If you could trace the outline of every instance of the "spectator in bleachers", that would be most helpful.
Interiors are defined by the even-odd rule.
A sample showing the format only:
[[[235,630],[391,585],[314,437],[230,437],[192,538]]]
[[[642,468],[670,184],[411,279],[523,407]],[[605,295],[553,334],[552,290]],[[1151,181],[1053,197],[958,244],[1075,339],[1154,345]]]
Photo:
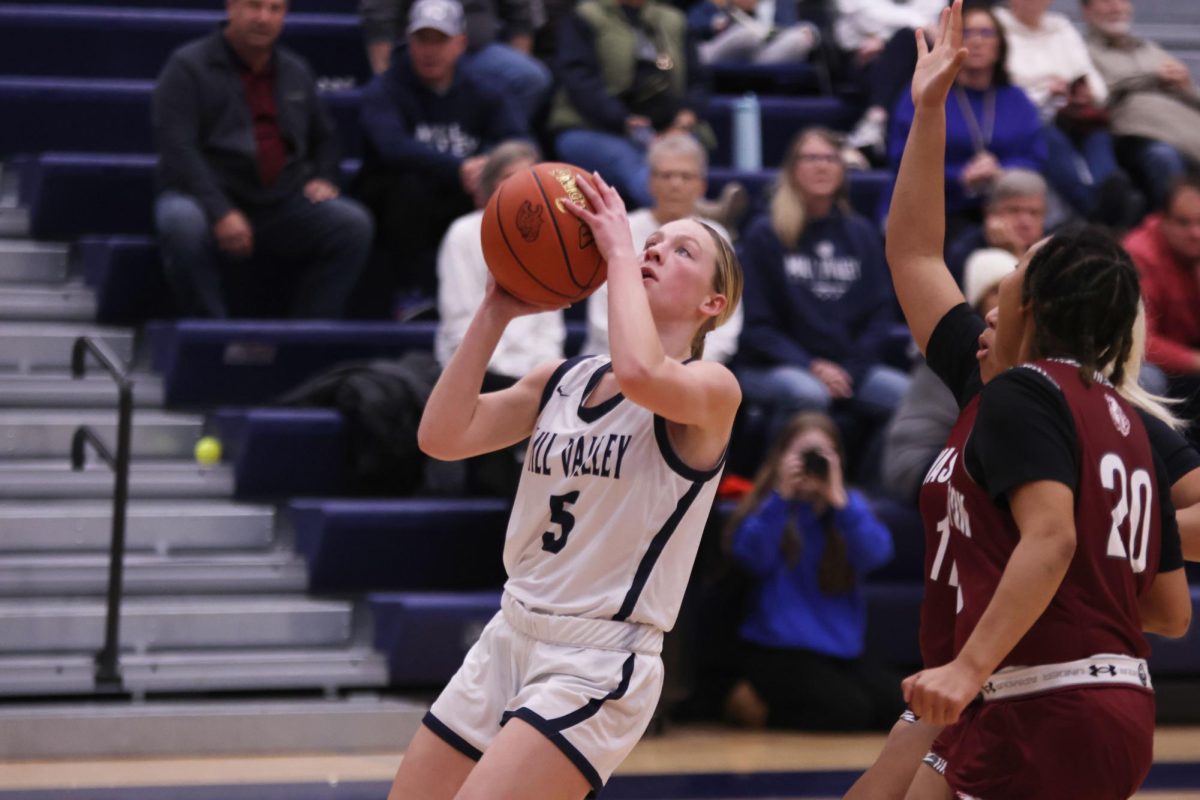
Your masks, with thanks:
[[[965,225],[980,221],[982,202],[1004,170],[1016,166],[1043,172],[1046,161],[1046,144],[1041,121],[1037,109],[1022,90],[1011,83],[1006,66],[1007,43],[1003,30],[994,13],[988,8],[974,5],[964,11],[964,45],[968,53],[946,105],[947,120],[945,189],[948,220],[947,241],[953,240]],[[914,114],[910,92],[904,91],[896,108],[889,138],[890,162],[894,169],[898,167]]]
[[[1128,0],[1083,0],[1083,11],[1089,27],[1088,47],[1095,66],[1107,84],[1109,93],[1107,106],[1111,131],[1117,138],[1117,155],[1139,178],[1155,210],[1163,207],[1172,182],[1186,171],[1189,165],[1200,163],[1200,98],[1187,67],[1153,42],[1132,35],[1133,3]]]
[[[804,62],[820,40],[820,32],[817,26],[800,18],[798,0],[700,0],[688,12],[689,31],[698,43],[697,48],[700,59],[706,65],[738,63],[769,64],[786,64]]]
[[[476,209],[453,222],[442,241],[437,262],[439,323],[435,343],[435,353],[438,363],[444,367],[461,342],[471,320],[484,297],[489,275],[481,244],[483,209],[496,188],[508,177],[532,166],[540,159],[537,149],[526,141],[502,143],[491,152],[483,168],[475,198]],[[507,388],[538,365],[563,356],[565,330],[562,311],[550,311],[516,318],[507,327],[490,361],[484,383],[485,392]]]
[[[1044,237],[1047,200],[1047,184],[1040,174],[1026,169],[1016,168],[1003,171],[985,202],[983,225],[967,228],[947,247],[946,262],[955,280],[963,286],[965,264],[973,253],[986,248],[999,248],[1020,257],[1029,247]]]
[[[908,386],[908,375],[880,363],[882,346],[894,323],[894,299],[878,231],[869,221],[850,210],[846,200],[846,173],[839,154],[840,140],[828,130],[809,129],[799,134],[790,146],[773,194],[770,211],[751,224],[740,246],[746,281],[744,327],[739,342],[739,377],[746,399],[771,408],[770,430],[777,433],[798,410],[828,410],[835,401],[846,401],[855,413],[876,421],[891,415]]]
[[[227,0],[228,19],[217,31],[174,52],[164,67],[154,91],[152,117],[158,157],[158,196],[154,210],[166,275],[180,311],[187,316],[226,317],[232,313],[261,316],[283,313],[306,318],[338,318],[369,254],[372,226],[370,215],[354,201],[338,196],[339,158],[335,127],[318,97],[314,76],[304,59],[277,44],[286,13],[286,0]]]
[[[916,504],[920,487],[928,470],[944,446],[960,410],[954,395],[926,363],[922,361],[913,369],[911,386],[889,424],[885,438],[881,470],[883,485],[890,496],[902,503]],[[967,259],[963,283],[966,302],[983,318],[998,305],[1000,279],[1016,268],[1019,257],[1006,249],[986,248],[975,252]]]
[[[1175,412],[1182,418],[1192,421],[1195,440],[1195,422],[1200,416],[1200,253],[1200,177],[1190,174],[1177,179],[1169,193],[1164,212],[1150,216],[1137,228],[1128,234],[1123,242],[1139,271],[1147,324],[1147,360],[1164,373],[1166,377],[1147,375],[1143,368],[1143,383],[1153,392],[1160,394],[1167,388],[1170,395],[1188,401]]]
[[[791,421],[773,446],[751,489],[730,519],[726,535],[732,558],[751,575],[752,587],[748,614],[740,629],[746,681],[735,688],[727,706],[731,716],[743,725],[819,730],[884,730],[893,724],[903,707],[898,676],[864,659],[866,602],[863,584],[868,573],[888,562],[894,553],[891,536],[860,493],[845,486],[842,463],[844,456],[837,428],[827,415],[809,412]]]
[[[407,30],[408,48],[399,48],[388,70],[374,79],[363,92],[361,118],[365,141],[364,163],[356,181],[355,192],[376,215],[379,248],[387,263],[383,268],[388,277],[372,275],[394,290],[397,284],[432,297],[436,292],[436,249],[451,222],[474,208],[479,179],[489,149],[506,140],[528,138],[528,126],[497,84],[459,63],[466,46],[462,9],[456,0],[419,0],[413,6]]]
[[[547,66],[531,54],[534,34],[539,24],[539,0],[463,0],[464,23],[468,47],[462,60],[482,74],[493,75],[505,88],[527,119],[531,118],[545,99],[553,80]],[[415,0],[359,0],[369,61],[376,75],[385,72],[390,65],[394,46],[400,37],[401,21],[409,18]]]
[[[947,4],[945,0],[837,0],[834,32],[836,43],[853,67],[853,71],[862,76],[867,86],[868,102],[867,109],[847,139],[847,146],[862,151],[876,161],[885,159],[889,115],[910,79],[917,56],[914,31],[935,25],[940,12]]]
[[[559,158],[590,171],[598,171],[634,208],[654,205],[649,191],[646,149],[657,135],[674,132],[693,134],[709,148],[715,143],[710,127],[697,115],[706,107],[706,75],[687,30],[685,14],[662,0],[582,0],[559,26],[555,72],[562,86],[553,99],[548,122]]]
[[[660,137],[650,146],[647,157],[650,168],[649,191],[654,200],[653,206],[630,212],[628,216],[635,247],[640,249],[648,237],[666,223],[689,217],[698,217],[729,241],[729,233],[721,223],[704,217],[696,207],[704,196],[707,180],[707,155],[703,147],[692,136],[685,134],[671,134]],[[582,353],[605,355],[609,353],[608,330],[608,291],[605,283],[589,297],[587,308],[588,334]],[[728,363],[736,352],[738,339],[742,326],[742,309],[739,305],[725,324],[708,334],[705,343],[705,358]]]
[[[1013,83],[1022,88],[1038,108],[1044,123],[1048,157],[1043,171],[1054,190],[1080,216],[1115,227],[1129,227],[1143,210],[1132,194],[1131,181],[1118,165],[1103,106],[1107,98],[1106,84],[1094,66],[1082,36],[1065,16],[1048,10],[1051,0],[1009,0],[1008,8],[998,7],[995,12],[1003,27],[1008,44],[1007,67]]]

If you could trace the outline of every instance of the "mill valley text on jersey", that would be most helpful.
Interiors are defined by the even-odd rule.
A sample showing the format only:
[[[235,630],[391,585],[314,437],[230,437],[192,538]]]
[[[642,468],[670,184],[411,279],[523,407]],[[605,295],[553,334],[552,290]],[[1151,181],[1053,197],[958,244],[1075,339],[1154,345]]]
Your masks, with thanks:
[[[561,463],[561,474],[566,477],[589,475],[620,480],[622,473],[622,467],[626,453],[633,439],[632,435],[607,433],[598,435],[567,436],[565,445],[558,455],[557,461]],[[551,457],[560,434],[538,429],[535,433],[529,449],[526,469],[536,474],[551,475],[554,461]]]

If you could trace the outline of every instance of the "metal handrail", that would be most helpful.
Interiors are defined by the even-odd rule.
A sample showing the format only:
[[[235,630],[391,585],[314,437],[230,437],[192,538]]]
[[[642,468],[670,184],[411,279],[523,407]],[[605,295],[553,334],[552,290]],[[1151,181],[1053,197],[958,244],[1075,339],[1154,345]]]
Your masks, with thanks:
[[[104,645],[96,656],[95,681],[97,688],[120,691],[123,685],[119,664],[119,635],[120,609],[123,590],[123,566],[125,551],[125,530],[130,465],[133,382],[121,361],[103,341],[87,336],[80,336],[73,344],[71,367],[73,378],[83,378],[86,372],[86,359],[89,354],[108,372],[118,386],[118,422],[116,451],[115,456],[96,433],[88,426],[79,427],[73,436],[71,452],[72,469],[81,470],[85,463],[86,449],[89,444],[115,474]]]

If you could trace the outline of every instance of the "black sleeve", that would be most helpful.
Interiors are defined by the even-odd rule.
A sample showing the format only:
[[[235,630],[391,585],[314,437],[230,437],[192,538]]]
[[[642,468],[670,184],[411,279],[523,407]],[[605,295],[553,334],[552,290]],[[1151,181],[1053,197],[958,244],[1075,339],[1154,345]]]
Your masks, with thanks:
[[[1153,454],[1160,508],[1160,536],[1161,542],[1158,573],[1170,572],[1182,568],[1184,564],[1181,541],[1173,504],[1171,500],[1171,490],[1173,482],[1169,477],[1169,469],[1156,450]],[[1152,438],[1151,443],[1152,449],[1156,448]],[[1170,431],[1169,427],[1163,423],[1163,427]]]
[[[983,389],[977,418],[966,448],[966,466],[976,481],[996,500],[1005,499],[1010,491],[1024,484],[1045,480],[1060,482],[1075,490],[1078,478],[1077,435],[1073,417],[1060,390],[1037,372],[1028,368],[1015,368],[995,378]]]
[[[987,324],[965,302],[949,310],[938,323],[931,335],[926,348],[926,360],[929,366],[952,392],[962,409],[982,388],[979,366],[975,356],[978,349],[978,339],[985,329]]]
[[[1200,467],[1200,455],[1183,436],[1158,418],[1139,409],[1138,413],[1144,423],[1151,448],[1156,457],[1160,458],[1165,469],[1165,475],[1169,488],[1190,472]]]

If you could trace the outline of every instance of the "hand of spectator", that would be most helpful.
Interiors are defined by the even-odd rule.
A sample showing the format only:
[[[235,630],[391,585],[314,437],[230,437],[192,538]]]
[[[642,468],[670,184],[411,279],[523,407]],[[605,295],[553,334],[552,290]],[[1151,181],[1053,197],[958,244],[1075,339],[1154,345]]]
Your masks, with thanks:
[[[855,55],[855,61],[857,65],[864,66],[873,61],[882,53],[885,43],[880,37],[872,36],[864,40],[860,45]]]
[[[954,83],[967,52],[962,45],[962,0],[955,0],[952,8],[942,10],[935,40],[931,48],[927,43],[924,30],[915,31],[918,54],[918,61],[914,72],[911,89],[914,106],[943,109],[950,89]]]
[[[480,178],[488,157],[480,155],[464,159],[460,167],[460,181],[463,189],[466,194],[473,197],[478,189]]]
[[[644,144],[648,144],[654,137],[654,131],[651,120],[645,116],[637,115],[629,115],[625,121],[625,127],[626,135],[634,141]]]
[[[615,262],[625,262],[636,266],[637,260],[624,202],[617,191],[603,180],[596,171],[588,175],[575,173],[576,184],[586,199],[589,207],[585,208],[573,203],[564,203],[565,208],[590,227],[597,247],[612,269]]]
[[[509,41],[509,45],[514,49],[528,56],[532,52],[533,42],[533,36],[530,34],[516,34]]]
[[[1095,97],[1090,86],[1086,80],[1078,80],[1071,85],[1068,95],[1068,105],[1076,108],[1083,109],[1091,108],[1097,105]]]
[[[253,251],[253,230],[248,220],[241,211],[235,209],[230,211],[215,223],[213,230],[219,249],[236,257],[242,258],[249,257]]]
[[[1191,84],[1191,75],[1187,66],[1177,60],[1171,59],[1161,65],[1158,70],[1158,78],[1169,87],[1183,90],[1188,88]]]
[[[920,671],[902,681],[903,696],[911,709],[918,717],[929,724],[942,726],[952,724],[957,721],[961,713],[979,692],[987,676],[979,677],[960,662],[956,660],[939,668]]]
[[[303,191],[306,198],[313,203],[320,203],[335,198],[339,196],[339,190],[335,185],[323,179],[318,178],[309,181],[305,186]]]
[[[972,192],[977,194],[986,191],[999,176],[1001,172],[1001,167],[995,156],[985,151],[979,153],[969,161],[962,171],[960,178],[963,184]]]
[[[670,126],[668,133],[691,133],[698,121],[695,113],[688,109],[681,109],[676,115]]]
[[[809,370],[826,388],[834,399],[846,399],[853,396],[853,382],[848,373],[836,363],[822,359],[814,359],[810,362]]]
[[[786,500],[796,500],[799,496],[800,482],[804,474],[801,457],[795,453],[789,453],[781,459],[776,487],[777,493]]]
[[[1046,85],[1047,90],[1050,96],[1055,99],[1061,104],[1065,104],[1071,92],[1071,83],[1065,79],[1054,77],[1049,79]]]
[[[1023,255],[1024,249],[1019,238],[1014,231],[1011,222],[1006,217],[991,215],[985,220],[984,235],[986,243],[990,246],[1005,250],[1019,257]]]

